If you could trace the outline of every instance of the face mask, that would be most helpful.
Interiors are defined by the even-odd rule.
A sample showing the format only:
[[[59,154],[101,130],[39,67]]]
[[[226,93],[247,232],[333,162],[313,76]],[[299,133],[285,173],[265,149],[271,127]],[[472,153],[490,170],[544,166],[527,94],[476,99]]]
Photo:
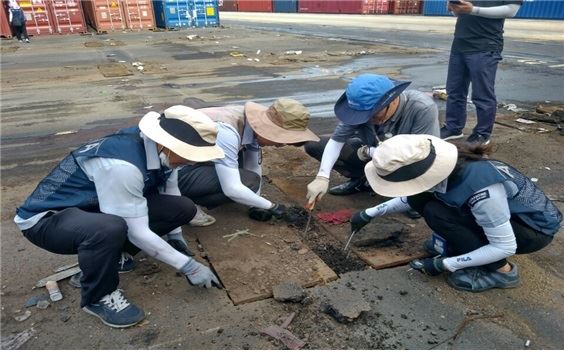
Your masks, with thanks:
[[[166,167],[169,168],[170,168],[169,158],[168,155],[163,152],[160,152],[159,154],[159,158],[161,162],[161,165]]]

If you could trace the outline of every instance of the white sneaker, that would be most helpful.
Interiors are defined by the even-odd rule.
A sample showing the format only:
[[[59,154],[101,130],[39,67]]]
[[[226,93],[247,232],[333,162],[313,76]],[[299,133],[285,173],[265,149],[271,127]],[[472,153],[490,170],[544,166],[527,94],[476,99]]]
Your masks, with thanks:
[[[211,225],[215,223],[216,219],[210,215],[206,214],[199,205],[196,205],[197,210],[196,214],[192,220],[189,223],[190,226],[203,227]]]

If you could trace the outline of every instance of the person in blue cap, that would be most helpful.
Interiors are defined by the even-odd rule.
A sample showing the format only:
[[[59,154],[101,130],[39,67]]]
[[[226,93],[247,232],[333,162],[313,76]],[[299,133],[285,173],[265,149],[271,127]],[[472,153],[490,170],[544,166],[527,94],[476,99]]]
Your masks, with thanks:
[[[329,189],[330,173],[333,168],[345,177],[350,178],[349,182],[330,188],[329,193],[335,195],[347,195],[370,190],[364,174],[364,166],[370,159],[379,143],[397,134],[424,134],[439,136],[440,132],[437,106],[430,97],[417,90],[405,90],[412,82],[401,82],[392,80],[386,76],[374,74],[362,74],[352,80],[335,105],[334,110],[339,122],[332,135],[320,136],[320,142],[309,142],[305,144],[305,152],[322,162],[316,177],[307,187],[308,206],[311,206],[325,195]]]

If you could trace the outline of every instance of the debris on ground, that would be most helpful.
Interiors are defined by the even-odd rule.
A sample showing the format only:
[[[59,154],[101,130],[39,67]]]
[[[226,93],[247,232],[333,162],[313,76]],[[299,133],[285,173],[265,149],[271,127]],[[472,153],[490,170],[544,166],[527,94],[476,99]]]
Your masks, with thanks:
[[[534,121],[522,118],[519,118],[515,120],[516,122],[524,124],[535,124],[536,122]]]
[[[528,348],[530,345],[531,341],[530,340],[526,340],[524,344],[524,346]]]
[[[38,281],[35,285],[36,288],[44,287],[48,281],[59,281],[66,278],[70,277],[75,274],[81,271],[79,267],[78,266],[76,267],[70,268],[66,270],[56,273],[55,274],[44,278]]]
[[[255,237],[258,236],[254,234],[249,232],[249,229],[244,229],[242,230],[236,230],[236,232],[229,234],[223,236],[223,238],[228,238],[227,242],[229,242],[240,236],[246,235],[255,236]]]
[[[60,290],[56,281],[48,281],[45,286],[49,293],[50,299],[54,302],[58,301],[63,299],[63,296]]]
[[[232,57],[236,57],[234,58],[241,57],[246,57],[246,55],[242,53],[238,52],[234,51],[236,52],[231,52],[228,54]]]
[[[321,311],[328,314],[341,323],[351,322],[358,318],[363,312],[367,312],[371,310],[370,304],[364,300],[361,294],[351,290],[344,290],[338,292],[332,293],[329,297],[324,299],[320,307]]]
[[[326,223],[337,225],[349,222],[352,215],[352,211],[348,209],[341,209],[341,210],[330,212],[319,212],[317,215],[318,219]]]
[[[287,329],[294,317],[296,313],[293,313],[288,316],[280,326],[276,325],[272,325],[260,331],[265,334],[278,340],[282,342],[287,348],[295,350],[302,348],[306,343],[297,337],[288,330]]]
[[[529,110],[522,108],[518,108],[516,104],[503,104],[503,108],[504,108],[509,111],[516,112],[526,112]]]
[[[78,262],[76,262],[74,263],[62,266],[54,270],[55,273],[61,272],[68,269],[75,267],[79,265]],[[73,131],[71,132],[66,132],[69,133],[75,133],[78,131]],[[61,134],[63,133],[59,133],[57,134]]]
[[[18,315],[14,316],[14,319],[19,322],[22,322],[28,319],[31,315],[31,311],[27,310],[21,315]]]
[[[285,55],[300,55],[304,52],[301,50],[289,50],[284,52]]]
[[[38,302],[37,301],[36,307],[43,310],[48,308],[50,306],[50,302],[46,300],[42,300]]]
[[[298,303],[302,301],[305,297],[305,292],[299,284],[291,282],[284,282],[277,285],[272,288],[273,292],[274,299],[281,302],[294,302]]]
[[[384,247],[398,245],[404,242],[399,238],[403,235],[409,234],[408,233],[409,228],[403,224],[393,221],[383,219],[379,219],[377,223],[369,229],[374,231],[367,231],[364,229],[359,232],[352,240],[352,244],[358,247],[366,247],[373,246]]]
[[[36,306],[40,301],[49,300],[49,295],[45,294],[41,294],[41,295],[34,296],[29,298],[25,303],[24,306],[25,308],[32,307]]]
[[[2,337],[0,342],[2,343],[0,345],[2,350],[15,350],[19,348],[24,344],[31,338],[32,338],[35,332],[35,328],[30,328],[26,330],[6,337]]]

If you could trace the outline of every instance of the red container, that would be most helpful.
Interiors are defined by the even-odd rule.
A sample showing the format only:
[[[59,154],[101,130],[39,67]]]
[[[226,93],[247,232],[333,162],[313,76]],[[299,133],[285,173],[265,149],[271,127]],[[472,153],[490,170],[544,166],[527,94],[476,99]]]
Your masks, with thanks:
[[[87,30],[82,10],[81,3],[77,0],[52,0],[50,4],[51,11],[53,16],[52,16],[55,27],[55,33],[63,34],[78,33],[85,33]]]
[[[376,0],[341,0],[338,2],[339,8],[339,13],[354,14],[370,14],[374,13],[374,4]]]
[[[26,19],[26,25],[27,33],[32,36],[35,35],[55,34],[55,27],[53,19],[49,9],[49,0],[26,0],[17,2],[24,12]]]
[[[299,0],[298,5],[298,12],[309,13],[340,13],[340,4],[341,0]]]
[[[377,14],[388,14],[389,12],[389,1],[387,0],[377,0],[375,1],[374,12],[372,13]]]
[[[115,31],[124,30],[126,27],[126,23],[123,15],[121,2],[117,0],[86,0],[82,2],[84,14],[86,22],[94,28],[98,32]]]
[[[219,10],[222,11],[238,11],[238,1],[236,0],[219,0]]]
[[[152,4],[152,0],[122,0],[122,7],[124,12],[124,16],[127,28],[134,30],[146,29],[150,29],[155,28],[155,24],[154,13]]]
[[[8,19],[7,9],[4,5],[4,2],[0,7],[0,37],[5,38],[11,38],[12,36],[11,28]]]
[[[391,0],[389,7],[389,14],[420,14],[422,11],[422,2],[419,0]]]
[[[237,0],[238,11],[243,12],[272,12],[273,10],[272,0]]]

